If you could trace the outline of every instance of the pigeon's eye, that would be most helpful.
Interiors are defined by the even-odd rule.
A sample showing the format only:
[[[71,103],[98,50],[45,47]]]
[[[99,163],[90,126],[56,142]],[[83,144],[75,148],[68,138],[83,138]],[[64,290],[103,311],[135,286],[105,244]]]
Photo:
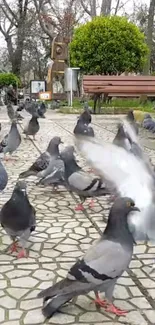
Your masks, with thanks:
[[[135,205],[134,202],[130,201],[127,201],[126,205],[128,206],[126,207],[130,207]]]

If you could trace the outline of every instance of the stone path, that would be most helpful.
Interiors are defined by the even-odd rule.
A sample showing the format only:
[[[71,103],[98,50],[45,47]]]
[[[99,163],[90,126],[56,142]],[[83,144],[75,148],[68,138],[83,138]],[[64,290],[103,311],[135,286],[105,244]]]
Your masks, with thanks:
[[[70,303],[62,308],[60,313],[58,313],[46,322],[41,312],[42,300],[36,298],[37,293],[42,289],[47,287],[65,276],[69,267],[76,261],[99,236],[100,232],[105,228],[109,207],[108,199],[102,198],[96,200],[94,209],[90,210],[86,204],[87,209],[83,212],[75,212],[74,208],[77,202],[77,197],[68,193],[62,188],[57,193],[52,193],[51,188],[41,188],[35,186],[35,179],[31,177],[27,180],[28,184],[28,193],[31,201],[37,211],[37,225],[36,230],[31,237],[28,245],[29,249],[29,257],[26,259],[17,260],[16,255],[12,256],[3,252],[10,242],[4,231],[0,229],[0,309],[0,324],[9,325],[56,324],[67,324],[116,325],[123,324],[138,325],[155,324],[155,305],[154,301],[155,295],[155,272],[149,275],[150,267],[155,256],[155,245],[142,243],[139,245],[135,246],[133,258],[128,272],[124,273],[122,278],[117,283],[114,295],[116,305],[129,311],[126,317],[118,317],[105,312],[101,309],[97,309],[93,302],[94,295],[92,292],[86,296],[80,296]],[[7,187],[4,192],[0,197],[0,206],[9,199],[18,176],[18,174],[28,168],[38,155],[38,150],[44,151],[51,137],[59,134],[66,145],[73,144],[72,131],[77,117],[69,115],[59,115],[55,113],[48,112],[46,120],[41,119],[40,122],[41,127],[35,143],[23,139],[22,143],[17,153],[19,159],[16,163],[6,162],[5,164],[9,174],[9,182]],[[103,138],[104,141],[112,142],[118,118],[98,116],[93,118],[95,131],[98,137]],[[9,128],[9,122],[3,110],[0,114],[0,120],[3,126],[2,134],[5,134]],[[146,149],[146,150],[155,164],[155,151]],[[80,158],[82,166],[86,165]],[[28,116],[25,113],[26,118],[23,123],[25,123]]]

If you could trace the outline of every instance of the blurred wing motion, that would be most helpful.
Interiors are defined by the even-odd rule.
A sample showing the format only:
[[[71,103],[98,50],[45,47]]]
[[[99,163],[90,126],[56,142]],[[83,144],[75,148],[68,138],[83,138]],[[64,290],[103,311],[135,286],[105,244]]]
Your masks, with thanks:
[[[128,219],[130,228],[133,233],[135,240],[144,240],[148,239],[153,240],[155,239],[155,211],[154,188],[154,181],[152,176],[145,164],[145,162],[122,148],[118,147],[113,144],[105,144],[101,143],[95,139],[91,138],[77,137],[76,144],[78,148],[91,166],[98,172],[100,176],[105,178],[109,181],[114,183],[121,197],[129,197],[134,200],[136,205],[141,211],[139,214],[135,212]]]

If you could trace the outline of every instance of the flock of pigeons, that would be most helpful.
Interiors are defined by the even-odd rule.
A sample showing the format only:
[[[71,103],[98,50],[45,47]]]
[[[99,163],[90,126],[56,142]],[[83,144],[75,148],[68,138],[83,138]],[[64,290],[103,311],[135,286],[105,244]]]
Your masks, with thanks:
[[[155,240],[155,176],[153,167],[149,159],[145,154],[138,140],[138,129],[132,110],[128,115],[118,126],[118,130],[112,144],[103,143],[95,137],[94,131],[91,125],[91,114],[87,106],[84,111],[78,119],[73,132],[77,149],[85,159],[96,175],[89,174],[80,167],[76,159],[74,146],[68,146],[60,153],[59,146],[62,142],[59,136],[52,138],[47,148],[27,170],[19,175],[19,180],[15,186],[10,200],[5,203],[1,209],[0,216],[1,225],[12,240],[11,252],[18,252],[17,258],[26,257],[26,243],[31,233],[36,228],[36,211],[29,201],[26,189],[26,184],[23,179],[32,175],[38,178],[38,184],[52,186],[55,191],[60,184],[68,190],[79,195],[80,203],[75,210],[84,210],[83,204],[86,199],[106,195],[114,195],[113,204],[110,210],[107,225],[100,239],[92,246],[88,250],[83,257],[74,264],[69,271],[66,278],[39,293],[38,297],[43,297],[43,305],[42,312],[48,319],[63,305],[74,297],[89,292],[93,290],[96,296],[95,303],[106,310],[117,315],[125,315],[126,311],[117,308],[112,302],[114,288],[117,280],[128,267],[132,257],[134,243],[138,240]],[[5,146],[1,145],[4,156],[7,152],[11,154],[20,146],[21,138],[17,126],[17,122],[13,119],[10,131],[5,140]],[[4,190],[8,179],[6,171],[0,160],[0,190]],[[99,292],[105,292],[105,300],[100,299]],[[35,110],[35,116],[32,114],[31,125],[33,118],[38,114]],[[90,205],[93,207],[93,200]]]

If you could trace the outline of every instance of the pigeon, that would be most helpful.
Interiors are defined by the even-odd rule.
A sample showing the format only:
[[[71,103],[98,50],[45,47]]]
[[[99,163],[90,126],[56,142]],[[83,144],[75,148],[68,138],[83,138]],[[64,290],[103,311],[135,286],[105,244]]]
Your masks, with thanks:
[[[97,174],[114,183],[118,194],[123,197],[127,196],[134,200],[136,205],[141,211],[138,217],[135,213],[128,219],[129,226],[132,231],[135,240],[155,240],[155,218],[154,214],[155,208],[155,186],[153,174],[147,166],[145,160],[140,159],[131,153],[113,144],[106,144],[100,143],[97,139],[85,137],[76,139],[77,147],[89,163],[99,173]]]
[[[13,107],[11,103],[8,103],[7,106],[7,113],[10,120],[11,120],[12,122],[15,117],[15,112]]]
[[[0,159],[0,192],[2,192],[5,188],[7,184],[8,180],[8,175],[6,170],[1,161]]]
[[[23,102],[18,105],[20,106],[18,106],[16,111],[19,112],[17,111],[22,111],[25,107],[25,103]]]
[[[15,151],[16,151],[19,146],[20,146],[21,142],[21,137],[17,127],[16,121],[13,120],[12,124],[11,125],[10,131],[9,131],[8,135],[6,135],[4,142],[6,141],[6,146],[4,146],[3,151],[5,160],[7,160],[9,159],[5,157],[6,153],[9,153],[10,155]]]
[[[135,206],[134,201],[126,197],[116,199],[110,211],[107,225],[100,239],[91,246],[82,258],[77,261],[70,269],[65,279],[58,282],[52,286],[42,291],[38,295],[39,298],[43,298],[43,306],[42,310],[43,314],[46,318],[50,318],[54,313],[60,309],[60,307],[73,298],[79,295],[84,295],[93,290],[95,293],[96,298],[95,303],[103,308],[107,311],[119,315],[124,315],[128,312],[120,309],[112,303],[112,298],[115,285],[117,280],[128,267],[132,257],[134,240],[132,235],[129,230],[127,220],[129,213],[135,211],[139,211],[139,209]],[[105,292],[105,300],[101,300],[99,296],[99,292]]]
[[[119,123],[118,126],[118,130],[116,135],[113,141],[114,144],[118,146],[123,148],[128,151],[131,149],[131,145],[127,135],[125,132],[124,128],[122,123]]]
[[[87,125],[86,123],[85,125],[83,121],[79,119],[80,120],[78,120],[73,132],[76,135],[85,135],[90,137],[94,137],[95,136],[94,131],[92,127]]]
[[[23,133],[26,134],[26,138],[28,135],[32,135],[33,136],[33,140],[35,140],[35,136],[37,132],[38,132],[40,128],[38,120],[38,116],[34,115],[33,115],[29,122],[27,127],[25,128]]]
[[[151,121],[152,123],[152,118],[150,114],[146,114],[144,117],[144,119],[142,125],[143,127],[147,129],[149,127],[150,123]]]
[[[1,225],[5,230],[8,235],[9,235],[13,242],[11,246],[11,252],[17,252],[18,248],[17,241],[20,243],[22,248],[19,251],[17,258],[26,257],[27,255],[25,248],[27,242],[32,231],[34,231],[36,226],[35,215],[36,213],[34,207],[30,203],[26,191],[26,183],[23,181],[18,181],[16,184],[11,197],[3,206],[0,213],[0,219]]]
[[[59,149],[59,145],[62,143],[61,138],[56,136],[57,137],[52,138],[45,152],[42,153],[37,159],[30,167],[27,171],[23,172],[19,175],[20,178],[24,178],[29,176],[33,176],[33,175],[38,177],[38,173],[42,171],[48,167],[50,160],[55,159],[56,159],[60,156]]]
[[[2,153],[4,149],[7,145],[8,139],[8,134],[6,134],[0,143],[0,153]]]
[[[133,115],[133,110],[130,110],[128,113],[126,118],[129,123],[131,124],[134,129],[135,133],[138,134],[139,130],[138,125],[135,121],[134,114]]]
[[[7,106],[7,113],[9,118],[11,122],[14,120],[21,120],[24,118],[16,111],[18,110],[15,111],[11,103],[8,103]]]
[[[142,125],[145,129],[150,130],[154,129],[155,125],[155,122],[149,114],[146,114]]]
[[[126,135],[129,141],[130,145],[130,150],[127,151],[129,151],[137,157],[142,160],[148,170],[151,174],[155,181],[155,175],[152,164],[151,165],[150,160],[144,152],[138,140],[138,137],[136,133],[135,134],[135,130],[131,124],[124,120],[123,123],[123,127]]]
[[[124,120],[120,125],[119,123],[118,131],[115,138],[114,137],[113,143],[118,146],[123,148],[127,151],[130,152],[139,158],[143,161],[145,161],[145,163],[147,167],[152,174],[153,175],[154,174],[152,166],[148,158],[144,153],[143,150],[140,145],[138,140],[137,135],[135,132],[135,130],[131,124]]]
[[[31,115],[33,116],[34,115],[39,115],[37,114],[36,114],[38,109],[38,105],[37,102],[32,101],[28,102],[30,101],[25,101],[24,106],[25,110]]]
[[[87,125],[88,125],[90,124],[92,120],[91,115],[88,104],[87,103],[87,107],[86,105],[85,103],[84,110],[81,114],[78,119],[78,121],[80,121]]]
[[[62,153],[62,156],[67,155],[73,155],[74,158],[74,154],[75,150],[74,146],[68,146],[61,152],[60,157],[54,158],[56,159],[51,160],[47,168],[39,173],[39,175],[41,178],[38,184],[45,185],[53,185],[54,189],[55,188],[59,185],[61,185],[65,184],[65,166],[61,156]]]
[[[44,115],[46,112],[46,107],[45,103],[42,102],[39,106],[37,111],[39,116],[40,117],[45,118],[45,115]]]
[[[108,190],[105,185],[105,184],[100,178],[89,175],[88,173],[82,170],[82,169],[77,163],[73,154],[68,152],[67,151],[67,155],[64,151],[64,153],[61,153],[61,158],[63,159],[65,168],[65,173],[64,178],[66,179],[62,183],[68,190],[77,193],[81,201],[81,203],[74,209],[77,211],[83,211],[84,209],[83,203],[85,202],[86,198],[90,197],[91,198],[96,196],[100,196],[107,195],[111,193],[109,188]],[[93,200],[91,200],[90,205],[91,208],[93,208],[94,204]]]
[[[17,113],[18,111],[22,111],[24,108],[30,115],[35,116],[37,116],[39,119],[39,117],[41,118],[45,118],[45,115],[44,115],[46,112],[46,107],[45,103],[41,102],[43,103],[38,104],[37,102],[31,101],[26,101],[23,103],[21,103],[17,109]]]

